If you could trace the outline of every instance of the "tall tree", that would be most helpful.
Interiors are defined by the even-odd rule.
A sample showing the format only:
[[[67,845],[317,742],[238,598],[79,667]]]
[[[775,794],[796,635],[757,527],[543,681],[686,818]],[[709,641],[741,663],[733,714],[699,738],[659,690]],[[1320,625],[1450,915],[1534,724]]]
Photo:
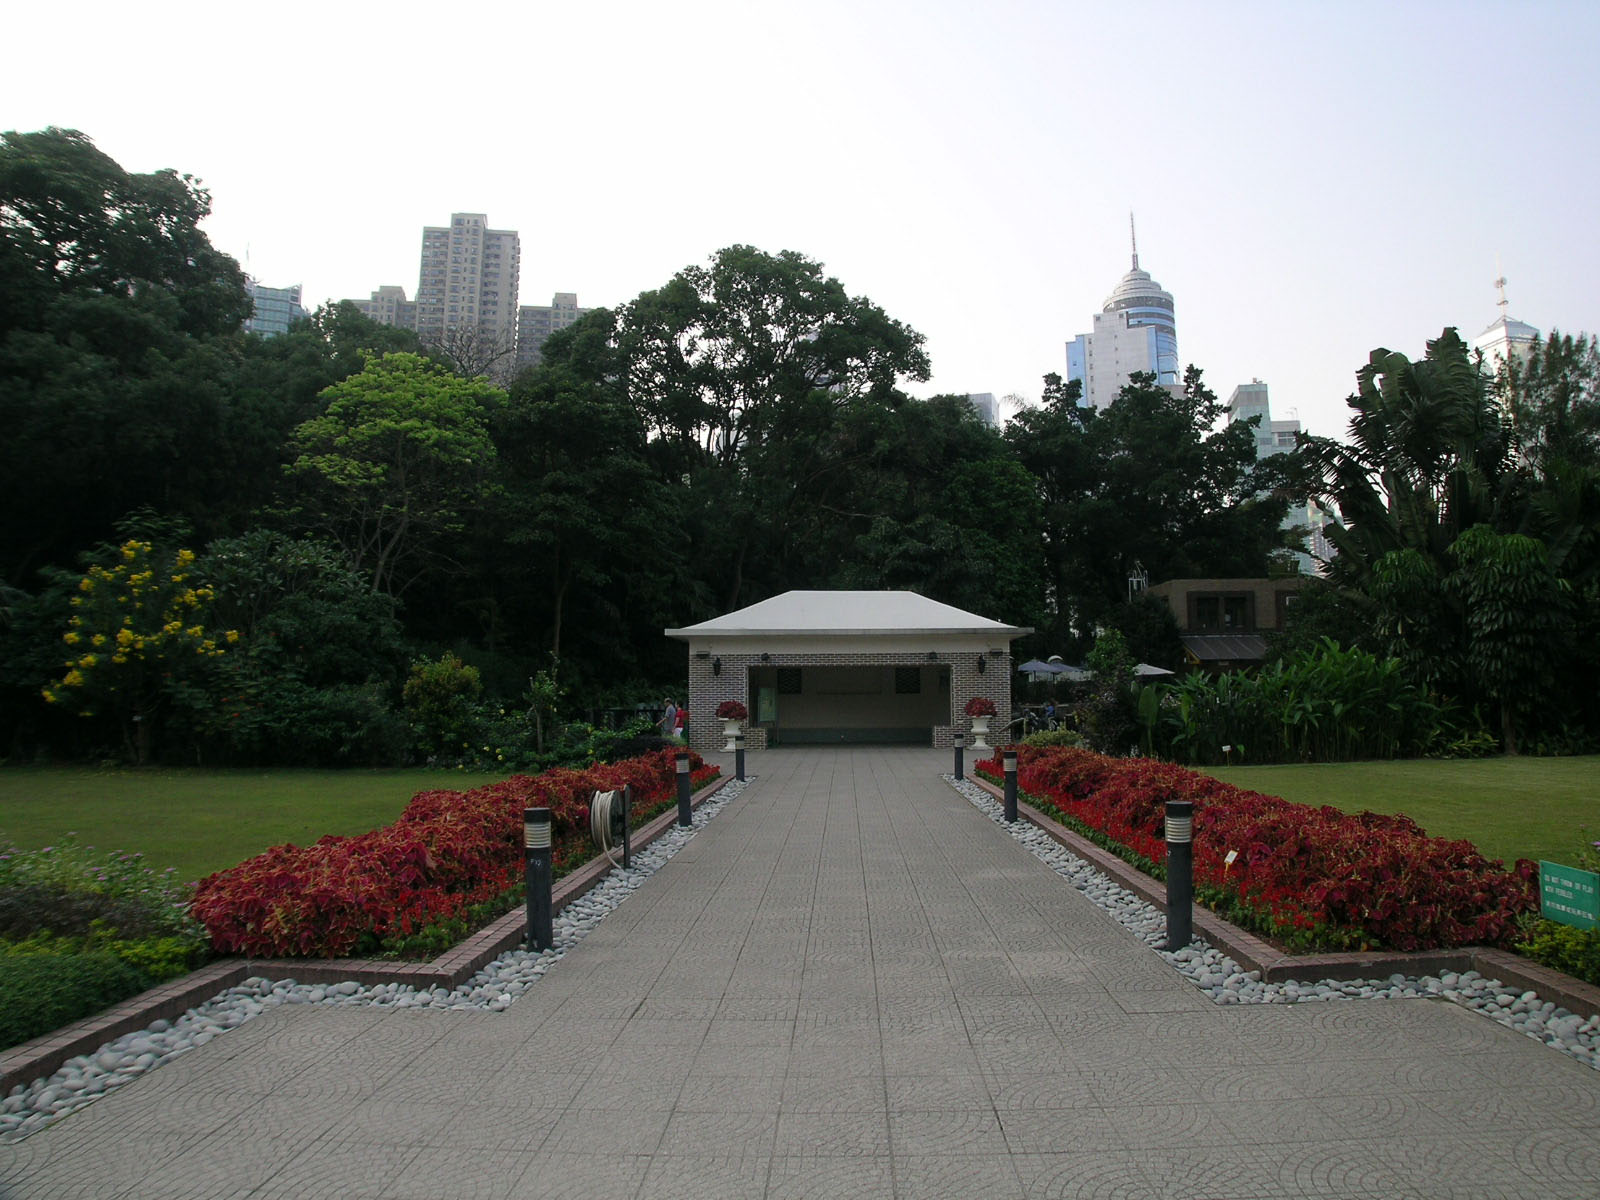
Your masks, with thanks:
[[[590,609],[607,605],[606,594],[644,565],[663,563],[663,515],[673,512],[667,487],[653,474],[645,458],[645,427],[616,384],[604,315],[551,336],[543,363],[519,377],[493,425],[507,542],[519,549],[542,596],[547,649],[554,660],[563,656],[567,617],[575,590],[591,596]],[[593,638],[612,636],[615,630],[603,621],[586,631]]]
[[[1424,359],[1414,363],[1395,350],[1377,349],[1357,374],[1358,392],[1347,401],[1352,409],[1348,443],[1326,438],[1305,439],[1316,494],[1342,518],[1325,529],[1337,555],[1328,565],[1329,576],[1338,584],[1364,590],[1375,564],[1391,551],[1417,550],[1437,569],[1444,569],[1447,549],[1464,530],[1480,522],[1496,523],[1496,504],[1507,479],[1508,445],[1501,419],[1466,346],[1454,329],[1427,343]]]
[[[837,482],[842,464],[834,452],[840,414],[858,401],[891,405],[899,379],[927,379],[929,368],[922,338],[864,298],[851,296],[815,262],[791,250],[772,255],[748,246],[734,246],[715,254],[709,267],[687,267],[660,289],[643,294],[617,313],[614,336],[625,393],[651,431],[651,457],[663,479],[688,484],[687,526],[717,582],[717,603],[728,608],[781,587],[792,536],[815,520],[816,506]]]
[[[417,355],[399,353],[371,361],[363,371],[326,390],[327,411],[297,427],[291,440],[296,456],[287,471],[298,487],[296,514],[302,523],[333,538],[376,589],[401,597],[427,569],[452,560],[451,539],[461,532],[495,452],[488,431],[489,411],[503,400],[503,393],[483,381],[462,379]]]
[[[1086,640],[1096,626],[1114,623],[1111,615],[1127,601],[1129,572],[1140,566],[1155,580],[1191,576],[1262,575],[1282,543],[1279,527],[1287,507],[1284,498],[1262,492],[1251,429],[1237,423],[1218,427],[1224,410],[1193,366],[1176,392],[1157,383],[1153,376],[1137,373],[1103,412],[1081,407],[1076,387],[1047,376],[1043,405],[1021,411],[1005,434],[1018,459],[1036,479],[1044,512],[1044,551],[1049,567],[1057,616],[1049,624],[1054,637]]]
[[[1327,527],[1336,553],[1328,568],[1329,577],[1369,614],[1375,647],[1401,661],[1412,679],[1468,706],[1479,706],[1498,723],[1508,751],[1514,752],[1533,734],[1568,739],[1564,725],[1596,724],[1593,673],[1599,666],[1591,640],[1573,631],[1600,627],[1600,581],[1594,576],[1600,484],[1584,427],[1595,365],[1583,342],[1556,338],[1491,380],[1453,329],[1446,329],[1417,363],[1386,349],[1375,350],[1359,374],[1348,444],[1309,438],[1314,492],[1325,506],[1340,511],[1344,523]]]
[[[192,178],[169,170],[130,175],[77,131],[54,129],[0,136],[0,428],[0,513],[0,573],[18,585],[44,564],[65,564],[83,547],[108,537],[117,518],[142,505],[199,515],[225,498],[206,466],[226,427],[226,392],[220,381],[231,360],[230,345],[251,305],[237,263],[214,248],[198,226],[210,209],[209,193]]]

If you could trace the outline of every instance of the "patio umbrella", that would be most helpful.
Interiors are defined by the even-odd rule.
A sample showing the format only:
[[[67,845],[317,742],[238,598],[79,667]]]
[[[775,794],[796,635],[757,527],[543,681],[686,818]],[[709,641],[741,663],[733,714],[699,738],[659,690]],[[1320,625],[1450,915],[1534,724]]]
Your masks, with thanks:
[[[1020,664],[1017,670],[1024,673],[1031,674],[1054,675],[1062,673],[1067,669],[1064,664],[1048,662],[1035,659]]]

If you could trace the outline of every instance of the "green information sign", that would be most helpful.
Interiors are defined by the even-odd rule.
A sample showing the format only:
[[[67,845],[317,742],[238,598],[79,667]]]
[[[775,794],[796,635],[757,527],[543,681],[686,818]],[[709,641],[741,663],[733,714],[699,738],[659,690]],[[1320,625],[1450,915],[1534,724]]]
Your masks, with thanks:
[[[1540,882],[1542,915],[1547,919],[1584,929],[1600,928],[1600,874],[1541,860],[1540,865]]]

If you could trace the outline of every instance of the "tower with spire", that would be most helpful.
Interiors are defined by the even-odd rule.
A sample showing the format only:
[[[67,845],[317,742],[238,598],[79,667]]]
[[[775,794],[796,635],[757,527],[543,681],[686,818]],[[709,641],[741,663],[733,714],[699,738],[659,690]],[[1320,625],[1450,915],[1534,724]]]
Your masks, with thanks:
[[[1497,302],[1501,316],[1472,341],[1473,349],[1482,352],[1485,367],[1496,371],[1496,360],[1508,361],[1514,358],[1525,358],[1533,345],[1540,341],[1540,330],[1524,322],[1509,317],[1506,293],[1506,278],[1502,272],[1494,283],[1499,295]]]
[[[1129,213],[1132,264],[1104,304],[1102,311],[1093,316],[1092,331],[1067,342],[1067,378],[1083,382],[1083,403],[1099,410],[1109,406],[1134,372],[1153,373],[1160,384],[1175,388],[1181,385],[1173,297],[1140,267],[1133,213]]]

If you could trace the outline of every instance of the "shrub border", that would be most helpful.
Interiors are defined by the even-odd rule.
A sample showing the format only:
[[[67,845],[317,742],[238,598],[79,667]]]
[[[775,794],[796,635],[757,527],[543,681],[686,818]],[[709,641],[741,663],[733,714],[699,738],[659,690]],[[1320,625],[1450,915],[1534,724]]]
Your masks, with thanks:
[[[525,938],[526,910],[521,904],[430,962],[414,963],[359,959],[293,959],[231,958],[218,961],[139,994],[99,1014],[71,1024],[0,1053],[0,1095],[56,1073],[71,1058],[92,1053],[109,1042],[161,1019],[171,1020],[249,978],[261,976],[313,984],[352,981],[372,986],[394,983],[420,988],[454,988]],[[552,912],[558,912],[589,890],[612,869],[612,863],[602,854],[558,880],[552,890]],[[635,851],[662,837],[677,821],[677,807],[671,807],[631,833],[630,844]],[[735,778],[725,773],[692,796],[691,806],[697,809]]]
[[[1195,934],[1239,963],[1244,969],[1258,971],[1265,982],[1378,979],[1397,973],[1414,976],[1475,970],[1486,977],[1500,980],[1510,992],[1535,991],[1541,997],[1586,1018],[1600,1013],[1600,988],[1502,950],[1481,946],[1429,951],[1341,952],[1295,956],[1228,922],[1197,904],[1192,912]],[[1019,793],[1018,814],[1097,870],[1163,913],[1167,912],[1165,885],[1040,811]],[[1003,789],[969,772],[967,779],[998,801],[1003,799]]]

